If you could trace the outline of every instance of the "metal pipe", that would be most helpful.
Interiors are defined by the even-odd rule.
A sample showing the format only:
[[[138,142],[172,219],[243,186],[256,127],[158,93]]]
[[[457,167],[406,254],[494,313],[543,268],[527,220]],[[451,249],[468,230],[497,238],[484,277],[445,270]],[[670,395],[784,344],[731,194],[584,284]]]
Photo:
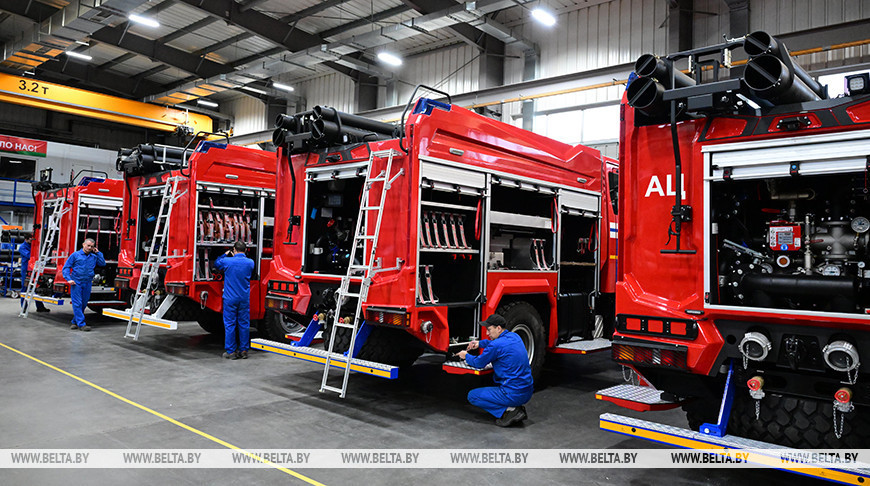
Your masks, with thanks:
[[[764,54],[750,60],[745,69],[744,80],[754,95],[778,104],[798,103],[808,101],[816,101],[822,98],[794,74],[780,59],[770,54]]]
[[[333,108],[321,106],[314,106],[313,113],[316,118],[335,123],[339,123],[343,126],[358,128],[367,131],[388,134],[392,136],[396,127],[391,124],[374,120],[356,115],[337,111]]]
[[[821,99],[827,98],[827,89],[814,79],[800,66],[794,62],[785,44],[769,34],[763,31],[756,31],[746,36],[744,43],[744,50],[752,59],[765,55],[772,55],[790,67],[793,75],[799,79],[812,91]]]
[[[667,107],[663,100],[663,96],[665,89],[663,85],[648,77],[639,77],[630,84],[627,89],[627,97],[629,105],[649,116],[659,115]]]

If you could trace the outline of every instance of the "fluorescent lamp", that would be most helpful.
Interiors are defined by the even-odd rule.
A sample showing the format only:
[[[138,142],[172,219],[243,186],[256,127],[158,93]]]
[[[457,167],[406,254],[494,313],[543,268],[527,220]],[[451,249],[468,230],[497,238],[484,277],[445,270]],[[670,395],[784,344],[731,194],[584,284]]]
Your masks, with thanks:
[[[78,40],[74,41],[78,44],[88,46],[90,45],[89,42],[82,41]]]
[[[8,162],[11,164],[20,164],[23,162],[19,160],[9,160]]]
[[[387,52],[380,52],[377,56],[379,60],[387,64],[394,66],[399,66],[403,63],[402,59],[395,55]]]
[[[242,86],[241,89],[262,95],[266,95],[268,94],[266,91],[251,87],[247,86]]]
[[[556,24],[556,18],[549,12],[543,9],[539,8],[534,8],[531,12],[532,17],[540,23],[548,27],[550,27]]]
[[[128,18],[130,21],[150,27],[155,28],[159,27],[160,25],[156,20],[149,18],[140,16],[135,14],[131,14]]]
[[[198,105],[204,106],[212,108],[216,108],[219,106],[218,103],[202,99],[198,99],[197,102]]]
[[[88,60],[89,61],[93,59],[92,56],[72,51],[67,51],[65,54],[68,56],[84,60]]]
[[[293,87],[288,85],[272,81],[272,85],[274,88],[292,92],[294,89]]]

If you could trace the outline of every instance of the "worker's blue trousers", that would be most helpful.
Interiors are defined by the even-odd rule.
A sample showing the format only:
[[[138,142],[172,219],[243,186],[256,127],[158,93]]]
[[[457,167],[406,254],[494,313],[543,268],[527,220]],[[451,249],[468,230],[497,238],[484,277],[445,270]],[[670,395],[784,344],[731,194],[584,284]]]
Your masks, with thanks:
[[[468,394],[468,401],[472,404],[485,410],[498,419],[505,413],[507,407],[515,407],[523,405],[532,398],[533,390],[526,392],[518,392],[500,387],[483,387],[470,390]]]
[[[80,328],[85,325],[84,310],[88,303],[90,297],[92,284],[89,282],[85,284],[80,284],[77,278],[77,285],[70,285],[71,301],[73,309],[73,316],[72,323],[77,325]]]
[[[237,351],[247,351],[250,347],[250,299],[247,295],[243,300],[233,301],[223,300],[223,317],[225,329],[225,349],[227,353],[233,353]],[[238,344],[237,346],[236,333],[238,330]]]

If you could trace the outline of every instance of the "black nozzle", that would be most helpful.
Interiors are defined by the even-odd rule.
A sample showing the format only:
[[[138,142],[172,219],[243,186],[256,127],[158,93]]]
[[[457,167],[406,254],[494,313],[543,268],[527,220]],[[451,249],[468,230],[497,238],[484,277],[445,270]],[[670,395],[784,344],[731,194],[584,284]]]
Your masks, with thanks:
[[[275,146],[282,146],[286,140],[287,130],[282,128],[278,128],[273,131],[272,141]]]
[[[639,76],[653,78],[661,84],[665,89],[680,88],[696,85],[695,80],[681,71],[674,69],[674,86],[671,86],[671,80],[666,63],[661,59],[651,54],[644,54],[637,59],[635,65],[635,73]]]
[[[330,122],[336,123],[340,123],[342,127],[352,127],[366,131],[392,135],[395,127],[392,124],[381,122],[360,116],[337,111],[334,108],[322,106],[316,106],[312,109],[315,119],[323,119]]]
[[[640,77],[631,82],[627,90],[627,97],[629,105],[649,116],[655,116],[662,115],[666,111],[667,105],[663,100],[663,96],[665,89],[663,85],[648,77]]]
[[[276,128],[283,129],[295,134],[300,132],[302,123],[299,117],[294,115],[279,114],[276,119],[275,126]]]
[[[744,50],[750,57],[750,63],[756,59],[765,56],[772,56],[780,60],[792,76],[796,77],[810,90],[818,97],[814,99],[827,99],[827,89],[810,76],[804,69],[793,60],[788,49],[785,44],[769,34],[763,31],[757,31],[747,35],[744,41]],[[762,61],[767,63],[772,61]]]
[[[744,81],[755,96],[770,101],[775,104],[786,104],[820,100],[821,96],[805,83],[782,61],[777,57],[771,54],[764,54],[751,59],[747,64],[744,74]]]

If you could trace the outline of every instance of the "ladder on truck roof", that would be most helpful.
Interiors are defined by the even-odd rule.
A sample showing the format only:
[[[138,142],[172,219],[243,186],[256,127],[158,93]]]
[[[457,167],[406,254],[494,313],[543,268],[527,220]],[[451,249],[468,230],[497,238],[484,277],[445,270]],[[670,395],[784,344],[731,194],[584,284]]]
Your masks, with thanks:
[[[324,368],[320,390],[339,393],[341,398],[345,398],[352,363],[347,363],[355,356],[355,346],[362,316],[362,306],[366,300],[373,275],[384,270],[377,265],[375,258],[387,192],[395,180],[405,172],[403,168],[391,177],[393,158],[399,153],[394,150],[389,150],[372,152],[367,164],[367,170],[347,272],[343,278],[336,294],[336,304],[327,352],[325,356]],[[340,328],[350,329],[352,334],[347,356],[333,352],[337,334]],[[351,324],[341,317],[340,313],[343,302],[349,298],[357,298],[356,310]],[[337,366],[343,369],[341,388],[328,385],[330,366]],[[367,241],[369,245],[368,258],[363,260],[363,264],[355,264],[358,248],[362,246],[364,252]],[[386,167],[376,176],[372,177],[375,158],[386,159]],[[350,292],[350,280],[362,272],[360,287],[358,292]],[[380,183],[380,196],[376,204],[372,204],[371,192],[373,186]],[[367,230],[369,226],[363,224],[364,219],[370,221],[374,215],[375,221],[374,232],[369,235]]]
[[[51,203],[44,206],[44,210],[51,210],[42,240],[40,244],[39,256],[30,276],[25,294],[25,301],[19,314],[19,317],[26,318],[31,304],[35,297],[35,291],[38,285],[39,279],[44,272],[47,263],[50,260],[58,258],[58,256],[51,256],[52,248],[55,238],[59,230],[60,219],[70,208],[63,209],[66,199],[65,195],[52,200]]]
[[[172,209],[176,201],[188,191],[178,192],[178,184],[184,177],[178,176],[168,177],[163,187],[160,210],[157,217],[151,244],[147,258],[143,265],[134,299],[133,305],[129,310],[128,323],[125,336],[138,340],[140,330],[142,324],[167,327],[159,324],[160,318],[169,308],[175,300],[175,294],[167,294],[157,309],[147,319],[145,315],[147,306],[151,295],[158,280],[158,274],[160,266],[168,261],[168,236]]]

